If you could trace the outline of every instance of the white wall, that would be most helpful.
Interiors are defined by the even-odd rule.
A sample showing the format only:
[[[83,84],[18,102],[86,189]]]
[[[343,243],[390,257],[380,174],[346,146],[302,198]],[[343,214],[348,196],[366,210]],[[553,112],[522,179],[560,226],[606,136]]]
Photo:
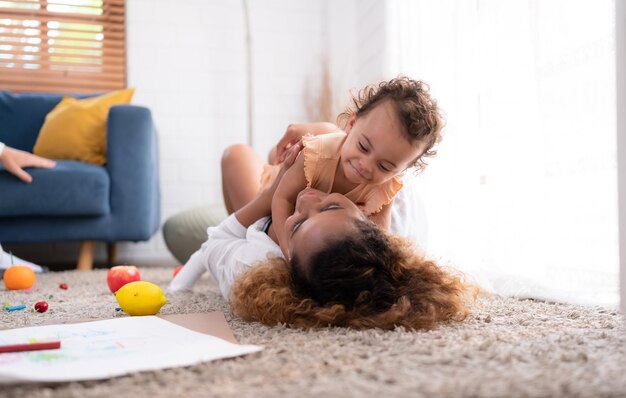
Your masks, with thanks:
[[[159,134],[162,211],[162,223],[170,216],[193,207],[222,202],[219,160],[224,149],[231,144],[245,142],[247,123],[243,1],[223,0],[128,0],[127,5],[127,39],[128,85],[137,88],[133,103],[151,108]],[[328,38],[326,26],[328,10],[327,0],[249,0],[254,66],[254,111],[253,122],[255,147],[264,157],[289,123],[306,120],[303,93],[306,83],[319,81],[320,61],[326,53]],[[120,245],[119,260],[171,259],[159,232],[151,241],[144,243],[125,243]]]
[[[390,75],[389,34],[386,29],[387,1],[375,0],[344,0],[329,2],[327,21],[328,21],[328,31],[331,38],[329,42],[329,63],[335,102],[337,112],[341,111],[349,102],[351,90],[359,89],[369,84],[393,77]]]

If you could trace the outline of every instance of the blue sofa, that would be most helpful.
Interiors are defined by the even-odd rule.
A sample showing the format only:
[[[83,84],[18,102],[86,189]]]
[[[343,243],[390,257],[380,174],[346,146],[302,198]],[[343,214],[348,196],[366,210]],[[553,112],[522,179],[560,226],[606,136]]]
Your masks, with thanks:
[[[157,137],[150,111],[142,107],[130,105],[118,105],[110,108],[107,124],[107,163],[103,166],[74,161],[58,161],[54,169],[27,169],[34,179],[31,184],[24,183],[8,172],[0,164],[0,243],[17,243],[67,241],[81,241],[81,247],[77,265],[78,269],[91,269],[93,265],[93,241],[108,242],[110,265],[115,262],[115,243],[122,241],[146,241],[159,229],[160,217],[160,197],[158,175]],[[0,141],[11,147],[31,152],[46,116],[62,99],[62,94],[16,93],[0,90]]]

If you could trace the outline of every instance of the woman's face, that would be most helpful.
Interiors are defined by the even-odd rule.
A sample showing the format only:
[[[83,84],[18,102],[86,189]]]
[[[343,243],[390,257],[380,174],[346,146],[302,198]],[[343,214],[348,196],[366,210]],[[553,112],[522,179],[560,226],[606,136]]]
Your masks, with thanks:
[[[327,194],[318,190],[307,188],[298,194],[293,215],[287,218],[285,225],[289,257],[291,260],[296,255],[303,265],[308,264],[308,259],[327,244],[334,237],[343,237],[351,232],[354,228],[353,221],[356,219],[365,220],[366,218],[356,205],[343,195],[336,193]]]

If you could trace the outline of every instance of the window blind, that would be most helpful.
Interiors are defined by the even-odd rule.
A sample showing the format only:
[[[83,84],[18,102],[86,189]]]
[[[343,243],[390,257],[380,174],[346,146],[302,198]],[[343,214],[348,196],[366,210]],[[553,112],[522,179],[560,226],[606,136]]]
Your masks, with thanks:
[[[0,0],[0,89],[24,92],[62,92],[87,93],[124,88],[126,84],[125,15],[124,0],[22,0],[6,1]]]

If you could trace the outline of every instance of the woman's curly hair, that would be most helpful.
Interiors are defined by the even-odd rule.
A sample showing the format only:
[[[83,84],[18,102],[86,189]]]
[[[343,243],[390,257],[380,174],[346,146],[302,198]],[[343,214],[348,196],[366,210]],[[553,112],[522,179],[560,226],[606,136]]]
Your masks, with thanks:
[[[367,86],[353,95],[352,102],[353,106],[349,107],[338,116],[338,124],[344,127],[349,119],[354,115],[358,117],[365,115],[378,104],[386,100],[394,102],[398,117],[410,142],[426,144],[425,149],[413,165],[419,173],[427,166],[424,157],[434,157],[437,152],[434,148],[442,139],[442,131],[444,124],[444,120],[436,100],[430,96],[428,83],[404,76],[400,76],[396,78]]]
[[[441,322],[464,319],[468,313],[468,307],[478,290],[464,283],[459,276],[445,270],[415,251],[407,240],[384,233],[368,221],[355,220],[357,233],[335,242],[320,251],[310,259],[310,275],[301,274],[297,259],[290,264],[282,258],[273,258],[255,266],[237,278],[231,290],[230,303],[234,313],[248,321],[259,321],[267,325],[284,324],[307,328],[333,325],[360,329],[373,328],[392,329],[398,325],[411,329],[431,329]]]

